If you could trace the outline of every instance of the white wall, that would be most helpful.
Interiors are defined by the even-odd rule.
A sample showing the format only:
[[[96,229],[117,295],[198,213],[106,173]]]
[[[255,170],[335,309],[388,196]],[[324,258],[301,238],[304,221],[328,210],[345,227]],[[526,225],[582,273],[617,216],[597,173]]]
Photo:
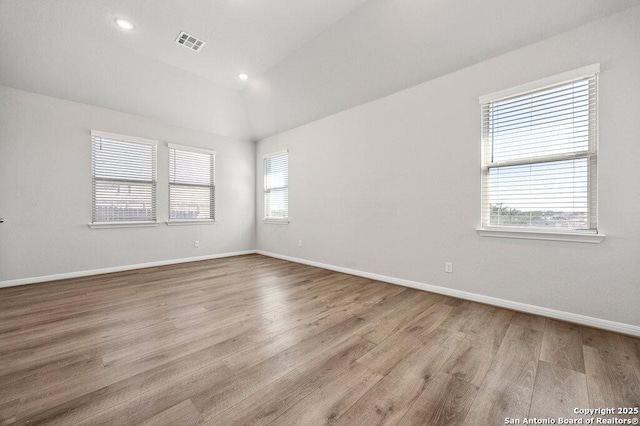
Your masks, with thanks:
[[[640,7],[461,70],[398,93],[258,142],[256,159],[258,188],[262,188],[262,155],[286,148],[290,149],[290,225],[257,224],[257,244],[258,250],[389,276],[632,325],[640,327],[640,165]],[[601,62],[600,97],[599,205],[601,231],[608,237],[600,244],[504,239],[481,237],[475,232],[480,220],[480,117],[479,96],[597,62]],[[262,218],[263,198],[261,191],[256,194],[258,219]],[[454,262],[454,274],[444,274],[444,261]],[[297,243],[300,238],[305,244],[300,248]]]
[[[137,264],[211,255],[253,249],[255,245],[254,189],[255,179],[255,143],[175,126],[151,119],[30,93],[0,86],[0,216],[6,219],[0,227],[0,282]],[[92,129],[158,140],[157,206],[158,218],[162,223],[156,227],[116,229],[89,229],[88,224],[91,220],[91,142],[90,133]],[[166,142],[214,149],[216,153],[216,195],[217,223],[210,225],[166,226],[165,222],[168,215],[168,164]],[[194,240],[200,240],[200,248],[194,248]]]

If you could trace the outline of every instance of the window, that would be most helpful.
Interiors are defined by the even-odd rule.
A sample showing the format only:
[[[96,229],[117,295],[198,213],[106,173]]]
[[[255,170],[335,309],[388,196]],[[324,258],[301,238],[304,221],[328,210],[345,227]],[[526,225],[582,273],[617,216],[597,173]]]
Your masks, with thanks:
[[[156,153],[157,145],[156,141],[95,131],[92,131],[93,206],[92,223],[139,223],[156,221]]]
[[[206,150],[169,144],[169,221],[202,221],[215,219],[215,152]]]
[[[288,151],[283,151],[267,155],[264,159],[264,217],[265,221],[281,222],[288,222]]]
[[[597,82],[599,66],[594,65],[524,86],[480,98],[482,113],[482,221],[483,229],[518,229],[531,231],[565,233],[597,233],[596,189],[597,139]]]

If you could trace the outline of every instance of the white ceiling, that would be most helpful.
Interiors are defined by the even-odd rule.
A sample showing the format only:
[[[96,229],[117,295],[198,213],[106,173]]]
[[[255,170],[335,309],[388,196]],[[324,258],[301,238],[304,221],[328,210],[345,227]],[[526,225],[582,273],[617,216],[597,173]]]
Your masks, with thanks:
[[[640,0],[370,0],[261,76],[252,80],[242,95],[254,136],[259,140],[278,133],[376,99],[569,30],[598,19],[640,4]]]
[[[371,100],[611,14],[639,4],[636,0],[244,0],[0,0],[0,84],[164,120],[237,138],[262,138]],[[207,41],[206,46],[197,54],[173,42],[181,30]],[[129,19],[137,27],[128,33],[114,25],[117,17]],[[247,72],[252,79],[245,83],[238,80],[238,72]]]
[[[233,89],[241,89],[243,84],[236,76],[242,71],[254,76],[262,74],[366,0],[154,0],[2,0],[4,30],[28,31],[27,37],[36,43],[40,37],[70,37],[81,55],[86,56],[87,38],[111,44],[117,48],[167,64]],[[207,41],[206,45],[198,54],[173,43],[181,30]],[[135,31],[125,32],[115,26],[115,18],[125,18],[135,25]]]

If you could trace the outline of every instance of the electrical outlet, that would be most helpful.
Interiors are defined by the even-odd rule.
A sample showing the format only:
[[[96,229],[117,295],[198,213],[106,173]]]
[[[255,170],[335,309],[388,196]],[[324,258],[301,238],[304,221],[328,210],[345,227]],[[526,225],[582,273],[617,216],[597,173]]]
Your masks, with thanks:
[[[199,248],[200,246],[200,244],[198,240],[197,240],[195,241],[194,242],[194,248]]]
[[[298,243],[298,247],[303,247],[303,240],[299,240]]]
[[[453,264],[450,262],[445,262],[445,272],[448,273],[452,273],[453,271]]]

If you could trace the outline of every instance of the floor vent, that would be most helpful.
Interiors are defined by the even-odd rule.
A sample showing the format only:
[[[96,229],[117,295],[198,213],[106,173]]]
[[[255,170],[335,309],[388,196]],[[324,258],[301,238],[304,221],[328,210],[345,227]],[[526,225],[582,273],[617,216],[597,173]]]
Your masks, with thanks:
[[[181,31],[176,40],[176,44],[177,43],[186,47],[192,50],[197,51],[201,50],[206,43],[206,42],[182,31]]]

